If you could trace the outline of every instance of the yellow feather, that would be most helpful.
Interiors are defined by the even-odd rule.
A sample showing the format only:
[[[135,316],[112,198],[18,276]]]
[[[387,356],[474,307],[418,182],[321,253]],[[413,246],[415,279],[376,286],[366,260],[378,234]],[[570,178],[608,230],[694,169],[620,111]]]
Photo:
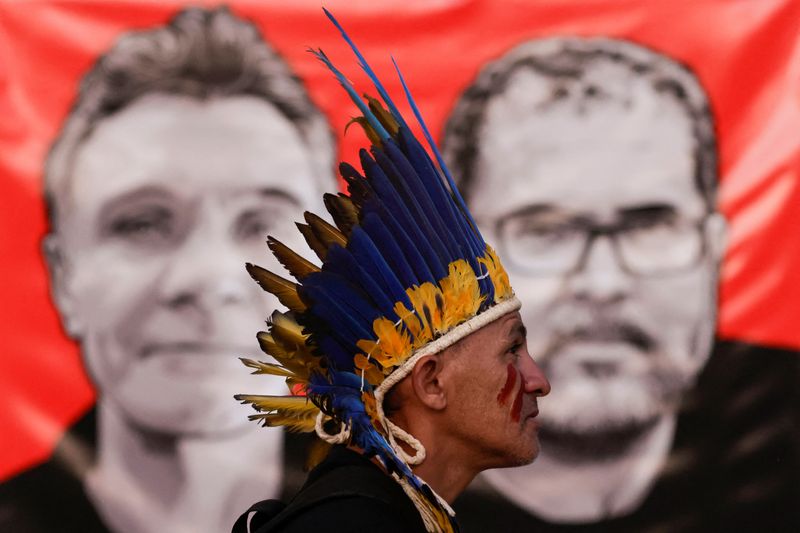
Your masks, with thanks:
[[[486,247],[486,254],[482,257],[477,258],[478,262],[486,267],[490,278],[494,286],[495,292],[494,301],[499,302],[510,297],[513,293],[508,276],[495,251],[488,244]]]
[[[255,370],[251,373],[261,375],[263,374],[279,376],[295,378],[296,374],[290,370],[282,366],[271,363],[268,363],[245,358],[240,358],[244,365]]]
[[[320,260],[324,261],[327,253],[327,245],[318,237],[310,226],[302,223],[296,223],[296,225],[311,249],[318,256]]]
[[[270,413],[261,413],[248,416],[251,421],[260,420],[265,427],[275,427],[282,426],[292,432],[311,432],[315,430],[316,413],[303,414],[302,416],[293,416]]]
[[[484,298],[481,294],[477,279],[471,266],[464,260],[458,260],[451,263],[448,268],[448,276],[441,280],[440,285],[444,299],[444,329],[448,330],[475,315]]]
[[[358,209],[350,198],[341,193],[334,195],[330,193],[326,193],[323,197],[324,204],[334,221],[336,225],[343,234],[349,235],[355,225],[358,224]]]
[[[369,108],[379,121],[384,128],[385,128],[392,137],[396,136],[399,130],[399,124],[389,111],[383,107],[382,103],[377,99],[368,95],[364,95],[368,102]]]
[[[258,395],[238,394],[233,397],[242,403],[251,404],[256,411],[265,412],[271,412],[294,413],[298,414],[311,412],[319,409],[307,397],[301,396],[286,396]]]
[[[261,267],[246,262],[246,269],[253,279],[266,291],[276,296],[281,303],[293,312],[302,312],[306,310],[306,306],[302,301],[298,294],[296,284],[277,275]]]
[[[353,117],[345,126],[345,135],[351,124],[355,123],[359,125],[363,130],[371,144],[378,146],[382,146],[382,142],[379,136],[372,126],[369,123],[365,117],[361,116],[357,117]]]
[[[267,244],[273,254],[292,276],[299,280],[301,280],[310,273],[317,272],[321,269],[298,254],[279,241],[271,237],[268,237]]]
[[[444,301],[440,289],[428,281],[419,286],[405,290],[414,308],[415,313],[421,323],[422,329],[414,341],[414,346],[418,347],[430,341],[439,333],[443,332],[443,323],[442,310],[440,306]]]
[[[306,348],[288,351],[276,342],[274,338],[267,332],[259,332],[257,335],[261,349],[268,355],[272,356],[282,366],[293,373],[293,377],[298,379],[307,381],[312,368],[316,368],[318,364],[317,358],[310,353]]]
[[[381,316],[373,322],[373,330],[378,338],[377,349],[372,350],[371,357],[375,359],[385,368],[389,368],[400,365],[412,353],[412,344],[409,335],[399,326],[395,326],[393,322]]]
[[[356,354],[354,361],[355,366],[359,371],[364,370],[364,377],[371,385],[376,386],[380,384],[384,379],[384,375],[382,371],[378,369],[378,367],[363,354]]]
[[[335,227],[317,215],[307,211],[304,214],[304,218],[317,238],[325,245],[326,251],[333,243],[345,247],[347,243],[347,238]]]
[[[287,351],[294,351],[306,346],[306,340],[309,336],[304,334],[302,328],[294,319],[283,313],[276,311],[271,317],[271,325],[270,332],[273,338]]]

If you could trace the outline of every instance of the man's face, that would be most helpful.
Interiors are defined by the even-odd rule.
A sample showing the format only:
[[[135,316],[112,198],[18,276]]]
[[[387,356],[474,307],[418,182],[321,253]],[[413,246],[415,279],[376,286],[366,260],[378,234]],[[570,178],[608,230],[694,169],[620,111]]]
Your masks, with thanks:
[[[523,302],[522,316],[529,329],[530,349],[553,385],[553,393],[543,402],[542,427],[552,433],[578,435],[645,427],[671,409],[707,359],[713,335],[716,295],[718,242],[710,243],[706,208],[694,182],[694,145],[689,118],[670,95],[656,94],[649,83],[605,65],[587,73],[581,82],[564,82],[563,88],[525,68],[514,74],[506,91],[489,102],[479,153],[475,188],[470,192],[471,209],[490,242],[497,242],[515,290]],[[585,87],[593,84],[599,88],[586,97]],[[589,247],[585,246],[591,229],[595,231]]]
[[[63,267],[54,278],[54,289],[67,330],[81,342],[85,363],[103,401],[113,403],[132,424],[152,431],[180,434],[202,434],[240,429],[248,421],[231,395],[255,387],[264,391],[263,380],[253,381],[236,357],[255,355],[255,333],[278,301],[260,290],[244,271],[245,261],[265,262],[267,232],[295,247],[291,221],[300,208],[312,206],[319,192],[304,146],[295,128],[272,106],[253,97],[232,97],[202,101],[170,95],[149,95],[101,122],[77,152],[65,197],[59,200],[61,217],[58,233],[50,238],[63,258]]]
[[[548,394],[550,387],[544,375],[528,353],[526,341],[526,331],[519,314],[515,311],[473,333],[443,355],[451,360],[444,363],[452,374],[448,394],[447,433],[462,439],[482,469],[515,466],[531,463],[539,453],[537,397]]]

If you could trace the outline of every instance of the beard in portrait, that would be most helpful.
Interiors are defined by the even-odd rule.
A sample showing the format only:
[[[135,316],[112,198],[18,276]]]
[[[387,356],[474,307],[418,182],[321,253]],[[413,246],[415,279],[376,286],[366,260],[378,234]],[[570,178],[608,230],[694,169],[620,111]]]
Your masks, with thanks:
[[[67,334],[80,343],[84,365],[96,389],[96,450],[84,472],[83,489],[103,524],[114,531],[226,531],[253,495],[278,496],[281,482],[282,436],[278,431],[259,432],[231,396],[242,390],[258,389],[264,394],[280,393],[250,376],[237,357],[254,357],[258,348],[254,334],[277,304],[246,276],[245,261],[269,261],[265,242],[268,232],[292,246],[300,245],[290,222],[298,209],[315,209],[320,193],[333,187],[334,141],[327,121],[283,59],[265,42],[256,27],[222,7],[212,10],[193,8],[178,12],[166,26],[123,34],[82,79],[78,96],[47,158],[45,178],[50,229],[43,242],[54,301]]]
[[[484,480],[521,508],[554,523],[582,523],[600,521],[633,512],[647,495],[671,449],[680,401],[708,360],[714,340],[719,266],[724,247],[725,221],[716,209],[717,169],[716,140],[707,97],[693,73],[673,59],[631,42],[611,39],[563,37],[526,42],[485,67],[457,103],[444,134],[444,153],[482,230],[497,241],[520,299],[532,355],[551,381],[552,393],[541,401],[541,455],[535,466],[487,472]]]

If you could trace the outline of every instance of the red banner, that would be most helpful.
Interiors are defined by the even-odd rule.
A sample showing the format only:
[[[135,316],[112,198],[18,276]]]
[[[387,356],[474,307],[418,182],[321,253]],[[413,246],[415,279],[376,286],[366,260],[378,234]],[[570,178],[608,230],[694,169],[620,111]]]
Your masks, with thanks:
[[[391,0],[367,2],[332,0],[325,5],[341,20],[392,93],[401,101],[403,92],[390,61],[395,57],[435,138],[440,139],[459,96],[486,64],[524,42],[554,36],[607,37],[636,43],[688,66],[707,93],[716,124],[719,161],[719,210],[728,221],[727,245],[722,266],[717,337],[777,348],[800,349],[800,279],[796,274],[800,269],[800,104],[800,3],[791,0],[660,2],[550,0],[535,2],[446,1],[411,3]],[[73,1],[0,2],[0,196],[0,252],[4,281],[0,288],[0,333],[6,345],[0,365],[2,448],[0,452],[0,478],[7,478],[48,457],[64,430],[94,403],[95,393],[83,367],[78,345],[67,337],[51,297],[42,243],[48,227],[44,199],[44,162],[74,103],[80,82],[99,57],[110,50],[124,33],[164,26],[185,4],[174,1]],[[254,0],[230,2],[233,14],[253,23],[306,86],[311,99],[327,117],[338,144],[338,158],[355,162],[365,137],[354,128],[344,132],[355,110],[328,71],[305,49],[319,46],[338,64],[344,66],[358,89],[368,90],[368,82],[338,34],[323,15],[317,2],[267,2]]]

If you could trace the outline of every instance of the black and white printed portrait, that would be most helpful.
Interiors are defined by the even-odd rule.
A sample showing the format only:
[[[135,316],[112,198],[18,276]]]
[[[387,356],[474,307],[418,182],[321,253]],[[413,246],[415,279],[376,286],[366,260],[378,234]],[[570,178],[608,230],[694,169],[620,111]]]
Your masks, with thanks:
[[[256,27],[225,8],[210,10],[191,8],[180,12],[164,27],[132,31],[121,36],[83,78],[77,98],[48,156],[45,175],[50,230],[43,243],[54,299],[66,333],[80,343],[84,364],[97,390],[96,451],[89,449],[83,480],[85,495],[107,528],[122,532],[224,532],[256,496],[277,497],[281,481],[282,436],[279,431],[263,431],[247,420],[248,409],[232,400],[233,394],[256,388],[263,393],[284,393],[268,381],[251,376],[238,359],[259,353],[255,335],[278,302],[259,289],[244,270],[245,261],[269,262],[265,241],[270,233],[293,247],[300,245],[291,221],[301,209],[316,209],[322,192],[334,188],[334,140],[327,121],[283,59],[266,43]]]
[[[630,513],[645,498],[671,448],[680,400],[706,363],[714,342],[719,265],[724,251],[725,221],[715,208],[718,177],[716,139],[707,96],[692,72],[674,60],[626,40],[562,37],[525,42],[486,66],[457,102],[443,136],[445,156],[487,240],[496,245],[523,306],[521,312],[528,331],[528,349],[551,382],[552,394],[540,400],[541,454],[536,463],[524,468],[486,472],[485,480],[518,506],[551,522],[590,522]]]

